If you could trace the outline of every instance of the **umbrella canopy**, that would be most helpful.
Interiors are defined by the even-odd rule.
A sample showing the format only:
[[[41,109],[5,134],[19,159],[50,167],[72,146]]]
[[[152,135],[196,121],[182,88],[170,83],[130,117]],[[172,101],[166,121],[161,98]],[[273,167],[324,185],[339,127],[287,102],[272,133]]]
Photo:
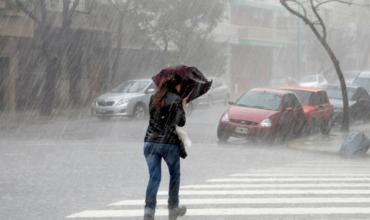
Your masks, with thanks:
[[[182,98],[188,97],[188,101],[191,101],[199,97],[209,91],[210,87],[211,89],[212,82],[207,79],[202,72],[195,67],[190,67],[182,65],[181,66],[171,67],[162,69],[159,73],[152,77],[153,81],[158,87],[162,81],[167,79],[175,74],[182,78],[182,88],[180,94]]]

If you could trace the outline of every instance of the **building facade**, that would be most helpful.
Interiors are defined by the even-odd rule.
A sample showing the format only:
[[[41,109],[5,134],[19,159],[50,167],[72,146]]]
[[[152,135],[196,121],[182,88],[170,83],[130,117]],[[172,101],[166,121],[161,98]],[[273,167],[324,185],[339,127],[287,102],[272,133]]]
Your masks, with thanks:
[[[287,13],[278,1],[260,0],[230,0],[227,11],[227,21],[221,25],[215,33],[216,40],[222,42],[226,42],[228,61],[228,68],[229,83],[236,96],[253,87],[266,85],[270,79],[281,72],[279,55],[288,48],[296,48],[296,43],[297,31],[296,26],[292,21]]]

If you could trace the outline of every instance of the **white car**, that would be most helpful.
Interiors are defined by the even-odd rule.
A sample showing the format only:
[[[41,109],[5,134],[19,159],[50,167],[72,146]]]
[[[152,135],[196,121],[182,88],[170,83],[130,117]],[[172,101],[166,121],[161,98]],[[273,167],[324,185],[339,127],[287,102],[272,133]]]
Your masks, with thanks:
[[[301,86],[306,87],[321,88],[325,88],[328,84],[328,82],[323,75],[317,74],[313,74],[315,75],[308,75],[302,78],[302,79],[299,84]]]
[[[365,88],[370,94],[370,71],[364,71],[360,73],[355,77],[355,78],[352,83],[353,86],[359,86]]]

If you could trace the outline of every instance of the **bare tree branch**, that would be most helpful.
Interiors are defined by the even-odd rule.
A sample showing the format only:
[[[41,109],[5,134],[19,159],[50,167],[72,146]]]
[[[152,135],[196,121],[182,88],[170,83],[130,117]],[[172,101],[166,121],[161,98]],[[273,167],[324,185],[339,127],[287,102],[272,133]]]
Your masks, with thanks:
[[[327,41],[326,36],[327,35],[326,31],[326,27],[324,22],[318,12],[318,8],[315,7],[314,0],[309,0],[311,9],[317,19],[318,19],[319,25],[323,30],[321,35],[316,26],[318,22],[300,13],[299,13],[298,9],[296,10],[291,7],[287,4],[287,1],[295,2],[296,4],[300,0],[280,0],[280,3],[292,14],[303,20],[309,27],[321,44],[329,56],[335,68],[338,77],[340,82],[342,92],[343,102],[343,112],[342,131],[349,131],[349,111],[348,98],[346,86],[342,70],[341,71],[340,63],[336,56],[334,52]],[[325,1],[327,3],[331,1]]]
[[[319,25],[322,29],[322,38],[325,39],[327,38],[327,33],[326,26],[325,26],[322,18],[319,14],[318,12],[318,8],[316,7],[315,6],[313,1],[315,0],[310,0],[311,10],[312,8],[312,10],[319,22]]]
[[[307,13],[306,9],[302,3],[298,1],[291,0],[287,0],[283,2],[287,2],[286,3],[285,5],[290,8],[293,10],[290,6],[288,6],[288,2],[291,2],[295,4],[301,9],[303,13],[302,15],[305,17],[307,17]]]
[[[281,4],[290,12],[294,15],[300,18],[307,24],[311,23],[310,22],[307,16],[306,10],[305,9],[303,5],[299,2],[291,0],[280,0]],[[289,6],[288,2],[290,2],[294,3],[298,5],[303,9],[303,13],[299,13],[296,9],[295,11],[291,6]]]
[[[329,3],[336,3],[345,4],[349,6],[353,5],[361,7],[370,7],[370,4],[366,4],[354,3],[353,0],[326,0],[321,2],[317,1],[318,3],[314,6],[317,8],[318,8],[322,5]]]

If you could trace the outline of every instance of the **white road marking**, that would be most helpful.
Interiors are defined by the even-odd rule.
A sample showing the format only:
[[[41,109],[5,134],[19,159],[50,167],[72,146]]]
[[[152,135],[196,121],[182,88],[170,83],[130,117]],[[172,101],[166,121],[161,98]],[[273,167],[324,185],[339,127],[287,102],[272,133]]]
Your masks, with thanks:
[[[364,164],[286,164],[288,165],[283,165],[282,168],[287,167],[303,167],[308,168],[306,167],[322,168],[326,168],[330,167],[337,168],[339,167],[344,168],[369,168],[369,166],[364,166]]]
[[[281,215],[325,215],[339,215],[362,214],[370,214],[370,208],[364,207],[337,207],[315,208],[303,208],[295,207],[293,208],[222,208],[216,209],[212,208],[204,209],[188,209],[186,216],[254,216]],[[143,215],[143,209],[135,209],[131,210],[88,210],[72,215],[66,217],[69,218],[109,218],[118,217],[122,218],[127,217],[139,217]],[[169,212],[165,209],[156,209],[156,216],[167,216]]]
[[[333,195],[337,194],[340,195],[370,195],[370,190],[344,190],[340,189],[332,190],[309,189],[301,190],[293,189],[291,190],[186,190],[180,191],[180,195],[318,195],[322,194]],[[168,195],[168,191],[160,191],[157,195]]]
[[[309,183],[305,184],[293,183],[280,183],[276,184],[208,184],[190,185],[186,185],[181,187],[181,189],[209,189],[218,188],[222,189],[222,188],[226,189],[237,188],[325,188],[323,187],[338,188],[338,187],[345,188],[370,187],[370,183]]]
[[[235,177],[365,177],[369,178],[370,177],[369,173],[342,173],[338,174],[330,173],[324,174],[326,173],[315,173],[317,174],[309,173],[235,173],[237,174],[232,174],[228,176]]]
[[[370,203],[370,198],[358,197],[354,198],[354,197],[347,198],[345,197],[341,198],[337,197],[328,198],[324,197],[318,197],[312,198],[303,197],[299,198],[215,198],[193,199],[181,199],[181,204],[186,205],[210,205],[233,204],[313,204],[336,203],[358,203],[362,204],[365,203]],[[114,203],[107,205],[109,206],[141,206],[144,204],[144,200],[125,200]],[[164,199],[157,200],[157,205],[167,205],[167,201],[168,200]]]
[[[237,173],[229,175],[229,178],[211,179],[206,181],[208,184],[182,186],[180,192],[183,197],[180,202],[185,205],[197,205],[195,209],[189,208],[186,216],[265,216],[278,215],[282,216],[291,215],[353,215],[363,214],[370,215],[370,208],[363,205],[370,203],[370,167],[362,166],[368,164],[363,164],[344,161],[305,161],[269,169],[255,170],[245,173]],[[109,207],[126,206],[133,209],[111,210],[88,210],[68,216],[66,218],[122,218],[143,217],[144,200],[125,200],[110,204]],[[245,207],[236,208],[216,207],[208,208],[201,205],[238,205],[270,205],[270,207],[251,208]],[[159,197],[157,205],[167,205],[167,191],[163,190],[158,193]],[[156,211],[156,216],[168,216],[168,210],[159,207]],[[300,207],[289,206],[300,203]],[[331,207],[323,207],[320,203]],[[275,195],[286,196],[279,198]],[[252,199],[248,195],[255,195]]]
[[[360,173],[358,172],[365,173],[363,172],[368,173],[370,172],[370,168],[362,168],[360,169],[358,168],[354,170],[355,169],[345,168],[301,168],[297,167],[285,168],[281,167],[283,168],[272,168],[267,170],[265,169],[257,170],[253,173],[270,172],[268,173],[274,172],[278,173],[291,172],[298,172],[309,173],[313,172],[322,173],[333,173],[331,172],[340,173],[353,173],[351,172]]]
[[[365,181],[370,181],[370,178],[351,177],[345,178],[346,177],[340,178],[322,178],[302,177],[290,177],[286,178],[228,178],[212,179],[205,181],[208,182],[288,182],[307,181],[311,181],[320,182],[320,181],[324,182],[337,181],[344,182]]]

